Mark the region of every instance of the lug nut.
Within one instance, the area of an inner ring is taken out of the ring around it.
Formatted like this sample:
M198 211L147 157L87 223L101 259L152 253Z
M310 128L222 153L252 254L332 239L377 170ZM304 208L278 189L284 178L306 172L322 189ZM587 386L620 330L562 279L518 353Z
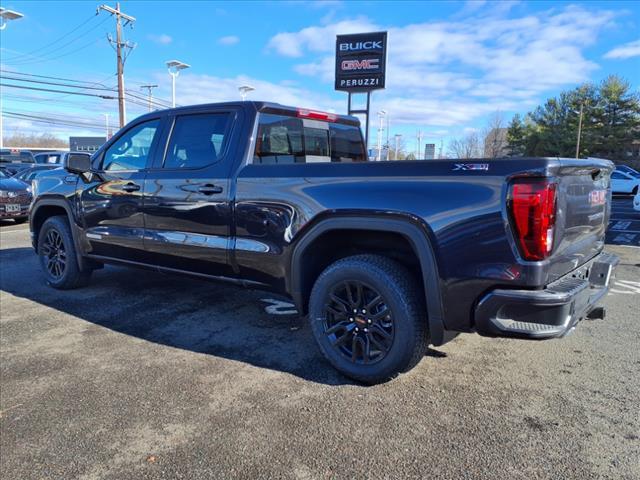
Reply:
M355 331L358 332L359 330L358 326L357 328L356 326Z
M365 308L364 310L363 308L361 311L362 314L365 314L366 312Z
M355 319L350 317L349 320L351 322L355 321L353 320Z
M367 333L368 333L368 329L366 328L364 328L364 332Z
M370 324L372 323L372 320L371 319L367 319L367 323Z

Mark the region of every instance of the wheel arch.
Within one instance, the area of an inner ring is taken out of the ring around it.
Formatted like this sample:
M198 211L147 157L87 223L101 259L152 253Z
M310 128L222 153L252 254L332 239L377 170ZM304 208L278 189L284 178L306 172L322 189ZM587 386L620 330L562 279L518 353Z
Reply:
M291 256L288 282L288 289L299 311L303 313L307 310L309 283L313 284L315 278L309 281L305 267L304 259L309 250L322 235L335 230L353 230L399 234L408 242L420 264L420 271L426 303L430 336L430 342L435 345L440 345L447 341L446 334L444 327L440 279L435 254L429 236L431 232L427 225L413 217L407 216L395 215L344 216L334 217L320 220L308 228L294 246Z
M35 203L31 210L29 222L33 246L37 253L38 247L38 241L40 230L47 219L53 216L66 216L69 223L77 258L78 265L82 267L86 263L82 254L78 229L70 206L66 200L57 198L47 198Z

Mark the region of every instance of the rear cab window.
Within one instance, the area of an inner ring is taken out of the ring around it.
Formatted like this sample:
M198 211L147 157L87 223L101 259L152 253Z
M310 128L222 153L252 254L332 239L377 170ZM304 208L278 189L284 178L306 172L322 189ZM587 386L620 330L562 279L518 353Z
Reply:
M269 113L260 113L253 163L277 165L282 164L307 163L358 162L363 162L367 160L360 130L358 126L306 118Z

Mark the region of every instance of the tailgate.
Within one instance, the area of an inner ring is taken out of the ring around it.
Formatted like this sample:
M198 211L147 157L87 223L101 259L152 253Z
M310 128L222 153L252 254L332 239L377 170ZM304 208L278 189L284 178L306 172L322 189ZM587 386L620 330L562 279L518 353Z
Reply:
M585 263L603 249L611 205L611 192L609 184L613 164L606 160L597 159L579 160L568 160L562 159L555 173L558 183L556 244L552 255L548 281L552 281Z

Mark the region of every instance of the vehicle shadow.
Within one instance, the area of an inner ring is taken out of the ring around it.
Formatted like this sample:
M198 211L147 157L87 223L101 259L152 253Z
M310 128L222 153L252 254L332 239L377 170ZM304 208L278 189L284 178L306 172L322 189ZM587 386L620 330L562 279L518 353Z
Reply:
M31 248L9 248L0 251L2 270L0 277L0 288L4 291L103 327L148 341L168 346L226 358L292 374L313 382L334 385L354 383L333 369L320 354L304 319L297 315L270 315L264 311L266 304L261 299L278 297L271 293L245 289L144 270L109 266L95 272L89 287L68 291L57 291L46 285L35 254Z

